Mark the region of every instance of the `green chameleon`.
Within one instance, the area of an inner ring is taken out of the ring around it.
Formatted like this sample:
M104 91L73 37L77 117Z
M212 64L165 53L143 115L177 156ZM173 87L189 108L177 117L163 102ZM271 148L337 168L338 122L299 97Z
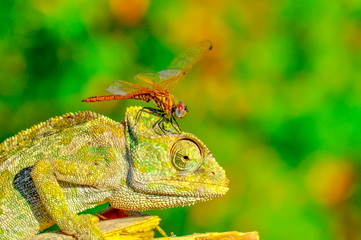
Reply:
M109 201L111 206L118 209L139 211L189 205L225 194L228 190L228 181L223 170L203 143L194 135L186 133L173 133L171 123L166 123L167 132L163 134L156 133L153 126L160 116L144 111L138 119L135 118L142 107L128 107L124 121L116 122L97 113L87 112L72 113L43 122L8 139L0 144L0 239L23 239L36 234L56 223L64 233L74 236L79 239L103 239L102 233L95 224L97 217L89 214L76 215L78 213Z

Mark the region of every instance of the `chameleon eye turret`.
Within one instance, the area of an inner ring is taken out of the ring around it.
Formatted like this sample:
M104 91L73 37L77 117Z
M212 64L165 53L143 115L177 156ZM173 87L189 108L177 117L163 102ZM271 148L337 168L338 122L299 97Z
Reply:
M179 139L173 146L171 151L172 161L173 164L178 170L192 172L198 169L198 167L202 164L203 160L203 154L201 150L197 144L193 141L189 139Z

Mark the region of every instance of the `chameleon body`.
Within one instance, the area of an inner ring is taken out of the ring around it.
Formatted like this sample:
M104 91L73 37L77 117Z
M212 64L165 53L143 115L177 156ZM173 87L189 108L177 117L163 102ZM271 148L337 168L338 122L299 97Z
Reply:
M144 110L140 117L136 115L142 107L131 107L126 110L125 121L117 122L99 114L88 112L72 113L43 122L6 140L0 144L0 239L25 239L38 233L56 223L64 233L75 236L79 239L103 239L102 233L95 224L97 217L87 214L77 215L77 213L107 202L114 208L138 211L189 205L225 194L228 189L228 182L224 170L220 167L204 144L194 135L186 133L173 133L171 124L165 122L166 133L162 134L156 133L153 126L160 117Z

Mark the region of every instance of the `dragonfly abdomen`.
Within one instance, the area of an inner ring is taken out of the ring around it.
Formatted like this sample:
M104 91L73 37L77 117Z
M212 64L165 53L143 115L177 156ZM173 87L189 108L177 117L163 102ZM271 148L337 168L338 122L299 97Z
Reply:
M131 99L142 100L148 102L152 99L154 99L153 95L152 97L150 93L131 93L133 94L129 94L129 98Z
M97 96L89 97L85 99L82 100L82 102L87 102L87 103L91 102L106 101L111 100L130 99L142 100L148 102L150 101L151 97L148 93L138 94L140 93L129 93L131 94L121 95L113 95Z
M105 101L112 100L125 99L125 96L117 95L107 95L103 96L97 96L89 97L85 99L82 100L82 102L92 102Z

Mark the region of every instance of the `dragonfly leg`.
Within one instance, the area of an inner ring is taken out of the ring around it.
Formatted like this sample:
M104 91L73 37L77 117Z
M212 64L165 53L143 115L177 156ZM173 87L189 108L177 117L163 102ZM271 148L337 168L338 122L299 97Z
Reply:
M138 122L140 117L142 114L144 110L144 106L140 111L137 112L136 116L136 120L134 126L135 127L136 126Z
M143 107L136 115L136 121L134 125L135 126L136 126L144 110L147 110L153 113L160 115L164 113L162 110L149 107Z
M153 108L149 107L144 107L137 113L136 118L136 122L134 126L136 126L143 112L143 111L147 110L151 112L152 113L159 115L160 117L155 123L152 127L155 129L158 128L164 133L166 132L166 130L164 126L164 123L168 121L170 122L172 126L178 133L181 132L179 125L174 116L172 116L169 120L166 116L166 113L160 109ZM171 131L167 129L167 131Z
M173 117L172 117L168 119L165 114L154 124L153 128L156 125L158 125L158 129L159 127L163 132L164 133L166 131L174 133L172 130L168 129L165 129L164 124L164 122L170 122L173 128L179 133L181 132L181 130L175 118Z
M181 130L178 123L173 115L170 119L171 124L173 127L174 128L178 131L179 134L181 132Z
M167 120L165 112L159 109L148 107L144 107L139 111L138 112L136 116L136 122L134 126L134 128L137 124L139 120L141 115L142 115L143 111L147 110L151 112L152 113L159 115L160 117L152 127L155 129L156 127L162 130L163 133L165 133L165 131L164 124L163 124L165 120Z
M165 133L164 122L165 121L167 120L165 113L164 114L160 116L160 117L157 121L153 126L154 130L157 126L158 129L162 130L163 133Z

